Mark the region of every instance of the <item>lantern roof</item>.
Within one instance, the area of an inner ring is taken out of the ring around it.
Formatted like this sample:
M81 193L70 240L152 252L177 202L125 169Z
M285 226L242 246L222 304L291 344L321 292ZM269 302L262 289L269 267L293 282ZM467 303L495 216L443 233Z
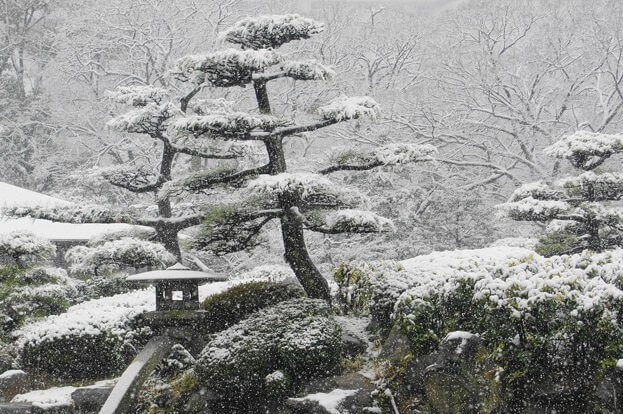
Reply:
M176 264L164 270L150 271L129 276L128 276L126 280L131 281L142 281L146 282L155 281L192 280L226 281L227 277L205 272L198 271L194 271L186 267L179 263Z

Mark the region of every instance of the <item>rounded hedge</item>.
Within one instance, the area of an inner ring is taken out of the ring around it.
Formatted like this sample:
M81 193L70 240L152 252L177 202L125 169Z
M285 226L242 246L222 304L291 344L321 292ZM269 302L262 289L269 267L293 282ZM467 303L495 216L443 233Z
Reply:
M286 378L292 378L292 385L296 387L303 379L330 374L339 366L342 347L341 331L339 325L331 318L328 304L324 301L305 298L295 298L259 311L247 319L213 336L198 358L195 370L202 383L219 394L227 403L235 405L246 404L261 396L274 395L274 383L266 378L280 370Z
M224 329L237 323L253 313L259 310L293 298L301 297L305 295L304 291L298 286L288 283L280 283L260 281L261 282L251 282L245 283L232 287L226 291L209 297L203 302L203 308L209 314L206 319L208 323L208 329L212 332L216 332Z

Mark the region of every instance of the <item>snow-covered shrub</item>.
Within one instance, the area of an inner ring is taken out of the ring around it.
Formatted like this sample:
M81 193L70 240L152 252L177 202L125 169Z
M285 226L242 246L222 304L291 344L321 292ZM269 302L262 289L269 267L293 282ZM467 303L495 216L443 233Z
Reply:
M153 310L155 306L153 288L129 293L89 301L70 307L66 313L45 318L26 325L15 333L21 362L25 369L37 370L59 378L73 379L98 378L120 372L140 347L149 331L135 325L137 316L148 310Z
M66 253L65 257L70 266L71 271L78 274L93 273L97 276L127 268L158 267L162 268L170 266L176 262L175 256L168 252L162 245L143 240L128 238L123 238L118 240L110 241L93 247L77 246L71 249Z
M59 268L37 267L30 270L5 268L0 274L0 311L4 317L3 330L10 330L18 326L26 319L32 317L39 317L61 313L67 309L70 305L79 301L84 290L82 282L68 276L65 270Z
M599 254L586 252L574 255L545 258L537 254L521 255L502 263L454 269L451 277L444 277L443 272L429 278L419 277L414 285L401 295L396 305L394 318L403 333L408 336L414 354L419 355L433 351L439 342L448 332L460 330L478 334L487 351L486 357L498 366L500 384L509 396L509 404L523 400L541 386L558 386L567 392L584 394L590 399L596 383L608 367L613 367L623 353L623 330L618 313L623 305L623 250L619 249Z
M20 267L25 267L32 264L46 261L52 257L56 251L55 246L50 242L31 233L20 231L14 231L6 234L0 234L0 263L7 262L14 264Z
M168 356L161 361L156 369L157 375L163 378L172 378L177 375L188 370L193 367L196 361L194 357L180 344L175 344L172 348Z
M153 287L88 301L72 306L63 314L51 316L27 324L13 334L22 365L26 369L36 370L64 379L98 378L118 373L124 369L129 361L141 348L148 336L152 334L151 330L145 327L140 315L146 312L155 310L155 296ZM199 296L202 301L208 295L219 293L230 285L226 282L217 282L200 286Z
M259 310L293 298L304 296L304 291L298 286L286 283L280 283L264 282L260 281L240 284L233 287L222 293L210 296L203 303L203 309L208 312L207 322L209 330L213 332L219 331L239 322L254 312Z
M470 250L438 252L413 258L402 262L382 261L351 263L344 263L336 270L334 277L338 285L337 299L345 310L358 313L370 314L373 328L379 329L382 334L387 333L391 326L391 317L396 303L402 293L413 287L423 285L434 291L452 283L458 272L467 272L471 274L485 274L496 265L506 263L514 257L528 256L533 252L521 248L500 246L500 247Z
M353 312L357 314L370 314L373 324L378 327L390 327L391 313L400 294L409 287L412 282L404 270L404 267L397 262L391 261L376 261L367 263L344 263L338 267L334 274L334 278L338 285L337 299L339 304L348 312Z
M92 277L85 280L85 296L91 299L95 299L103 297L106 297L129 292L137 288L136 286L126 280L128 275L125 273L114 273L106 275Z
M213 336L198 358L195 370L202 383L221 394L222 398L231 404L244 404L252 403L254 399L265 394L267 385L266 377L278 370L291 377L296 384L302 379L330 373L339 365L341 350L341 336L339 325L329 317L330 309L326 301L303 298L299 298L280 303L273 307L261 310L245 320Z
M262 265L241 273L235 274L230 277L230 280L250 280L274 282L296 281L296 276L290 267L285 265Z

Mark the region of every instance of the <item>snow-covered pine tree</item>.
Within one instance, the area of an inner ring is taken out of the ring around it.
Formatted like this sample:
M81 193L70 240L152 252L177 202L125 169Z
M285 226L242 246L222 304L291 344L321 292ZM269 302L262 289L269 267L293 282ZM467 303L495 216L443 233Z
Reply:
M623 211L617 202L623 198L623 173L595 173L593 170L600 166L612 155L623 152L623 135L614 135L584 131L579 131L558 141L544 150L545 154L556 158L568 160L574 167L584 171L580 175L562 179L553 184L548 184L542 181L521 185L511 196L509 201L499 206L503 213L514 220L548 223L547 234L541 241L544 251L559 254L569 254L588 249L598 252L616 246L623 246Z
M269 82L284 78L302 81L327 80L335 74L331 69L314 60L286 61L275 49L289 42L308 38L323 31L323 24L292 14L248 18L241 20L221 35L224 41L241 46L199 55L191 55L179 59L171 72L176 79L193 87L176 102L165 89L147 85L122 87L109 95L118 102L131 105L134 109L110 121L109 125L124 132L147 135L162 147L158 168L134 164L108 169L102 173L110 183L136 193L157 193L158 212L156 217L146 216L145 212L120 211L100 206L81 206L59 209L38 208L14 209L5 213L20 216L28 215L55 221L111 223L116 222L137 224L154 227L158 240L171 252L180 257L177 235L180 230L203 223L204 233L194 242L196 247L223 254L253 247L262 228L274 219L280 222L286 260L310 297L329 299L328 284L309 256L304 237L305 230L329 234L352 232L365 233L391 230L391 222L370 212L355 209L360 198L352 191L346 191L325 177L338 171L361 171L381 167L430 160L435 148L429 145L392 144L376 148L369 152L348 151L332 165L315 172L288 173L283 142L286 137L295 137L345 121L377 116L379 105L370 97L339 97L318 109L316 121L299 124L273 115L267 87ZM244 169L228 168L210 169L178 177L173 175L176 156L185 155L208 159L231 159L243 154L233 143L256 142L265 148L268 160L265 164ZM218 186L244 187L239 202L184 215L176 215L171 200L183 194L203 192ZM259 113L240 112L233 103L220 99L199 99L205 89L244 87L252 84ZM212 152L215 146L230 150Z
M148 136L158 148L159 154L154 162L131 162L98 169L96 173L113 185L136 194L152 193L154 197L163 186L174 177L173 173L176 157L183 154L203 159L211 159L224 160L236 158L237 154L230 152L212 152L200 145L180 139L170 127L172 121L182 116L187 104L189 97L182 98L181 102L174 100L167 90L150 85L133 85L119 88L108 93L108 97L114 102L132 107L129 111L108 121L108 126L121 132L132 134L136 137L140 135ZM16 208L5 210L6 214L16 216L30 216L53 221L73 223L124 223L152 227L155 231L154 241L160 243L181 261L181 253L178 241L178 231L200 224L204 217L201 213L187 215L174 213L169 197L156 197L157 208L155 212L120 210L111 206L93 205L79 205L56 207L40 207Z
M315 172L288 173L284 144L284 138L295 137L339 123L364 117L375 117L379 110L377 103L370 97L340 97L318 109L319 119L309 123L299 124L273 115L267 87L268 83L284 77L301 81L326 80L333 76L333 71L319 62L311 60L286 62L275 50L288 42L308 38L323 31L322 23L293 14L254 17L242 19L222 34L223 40L240 46L242 50L230 49L182 58L177 63L178 79L194 84L197 92L207 85L219 87L253 84L259 114L230 111L199 113L181 118L173 126L180 131L207 138L214 136L234 140L251 140L264 144L268 158L266 165L221 175L208 172L204 175L194 175L184 180L168 183L168 191L184 190L197 191L219 183L236 181L242 178L254 177L245 187L247 198L236 205L229 205L213 210L205 222L203 235L195 241L195 246L219 253L228 253L252 246L260 230L272 220L279 220L285 250L284 257L310 297L329 299L328 284L311 259L306 246L304 232L311 231L332 234L348 232L379 232L391 229L391 222L370 212L356 210L357 197L328 180L325 175L339 171L369 170L376 167L428 160L435 149L427 145L396 144L378 148L368 153L351 153L336 164Z

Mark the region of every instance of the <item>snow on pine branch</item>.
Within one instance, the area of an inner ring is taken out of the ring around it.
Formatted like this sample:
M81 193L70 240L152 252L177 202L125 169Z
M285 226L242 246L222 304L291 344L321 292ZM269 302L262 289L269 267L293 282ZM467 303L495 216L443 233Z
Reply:
M344 121L359 118L363 116L368 116L374 119L380 112L380 108L377 102L372 98L365 96L349 97L343 96L335 99L327 105L320 107L318 111L322 118L326 120Z
M166 121L180 113L174 105L170 103L159 105L154 103L150 103L142 107L127 112L108 121L107 125L112 128L130 133L153 134L166 130Z
M311 195L326 193L337 193L341 191L335 184L328 179L320 175L309 173L282 173L275 175L261 175L247 184L247 189L252 193L274 195L297 194L301 197L305 198Z
M585 202L578 205L578 211L582 213L585 216L591 217L592 221L615 226L618 227L623 219L623 208L619 207L611 207L605 206L601 203Z
M352 209L343 209L330 213L326 219L326 224L329 231L334 232L372 233L394 231L395 229L392 221L369 211Z
M160 201L172 197L177 197L188 192L197 192L228 182L228 179L236 173L236 169L225 168L213 170L194 172L183 177L170 180L164 183L158 192L157 196Z
M591 169L601 164L605 158L607 158L616 153L623 152L623 135L617 134L609 134L597 133L586 131L577 131L574 134L567 136L548 147L544 149L544 154L554 157L568 159L575 167L587 170Z
M242 51L234 49L227 49L207 54L197 55L189 55L178 59L172 72L180 81L189 81L200 86L204 82L212 86L219 87L244 86L252 81L253 72L260 72L269 67L280 63L282 59L280 55L270 50L248 50Z
M167 96L167 90L149 85L135 85L133 86L119 87L113 91L107 91L106 94L109 98L115 102L139 107L140 106L145 106L150 103L159 105L163 99Z
M156 175L150 167L143 165L131 165L123 164L100 169L99 172L103 178L113 185L131 190L138 190L155 182Z
M514 202L530 197L537 200L551 200L560 198L561 194L557 191L554 190L543 181L537 181L539 182L527 183L522 185L515 190L511 195L509 201Z
M193 99L189 105L189 109L193 112L198 115L207 115L216 112L220 113L225 112L235 112L236 103L231 101L226 100L221 98L215 99Z
M432 155L436 154L437 150L434 146L426 144L422 145L418 145L405 143L399 143L395 144L391 144L378 147L372 153L373 159L386 166L403 164L421 161L429 161L433 160Z
M304 202L300 206L303 210L316 209L346 208L363 203L365 199L359 192L338 186L320 174L306 173L282 173L275 175L261 175L248 183L245 190L252 194L265 195L274 198L283 196Z
M39 206L6 208L1 211L3 215L11 217L29 217L59 222L79 224L86 223L126 223L130 224L135 221L134 217L126 212L115 211L108 207L96 205L73 205L71 206L55 207Z
M568 212L571 208L569 204L563 201L553 200L541 200L535 199L529 196L520 200L501 204L497 206L501 213L517 221L547 221L558 217L560 214Z
M197 135L211 133L219 137L224 137L240 134L245 134L255 129L260 129L264 131L270 131L283 126L289 125L290 121L268 115L253 115L242 112L221 112L207 115L197 115L180 118L173 122L172 127L179 131L187 131Z
M309 60L305 61L293 61L284 63L281 68L285 73L285 75L297 80L331 80L335 75L335 71L328 67L314 60Z
M264 49L271 48L276 49L284 44L294 40L306 39L315 34L321 33L324 29L324 25L312 19L304 18L297 14L288 14L284 15L265 15L254 17L248 17L240 20L231 27L220 34L221 38L230 43L238 44L247 49Z
M594 201L619 200L623 197L623 173L608 173L598 174L588 171L576 177L571 177L559 180L557 184L565 188L570 195L582 197L584 199Z

